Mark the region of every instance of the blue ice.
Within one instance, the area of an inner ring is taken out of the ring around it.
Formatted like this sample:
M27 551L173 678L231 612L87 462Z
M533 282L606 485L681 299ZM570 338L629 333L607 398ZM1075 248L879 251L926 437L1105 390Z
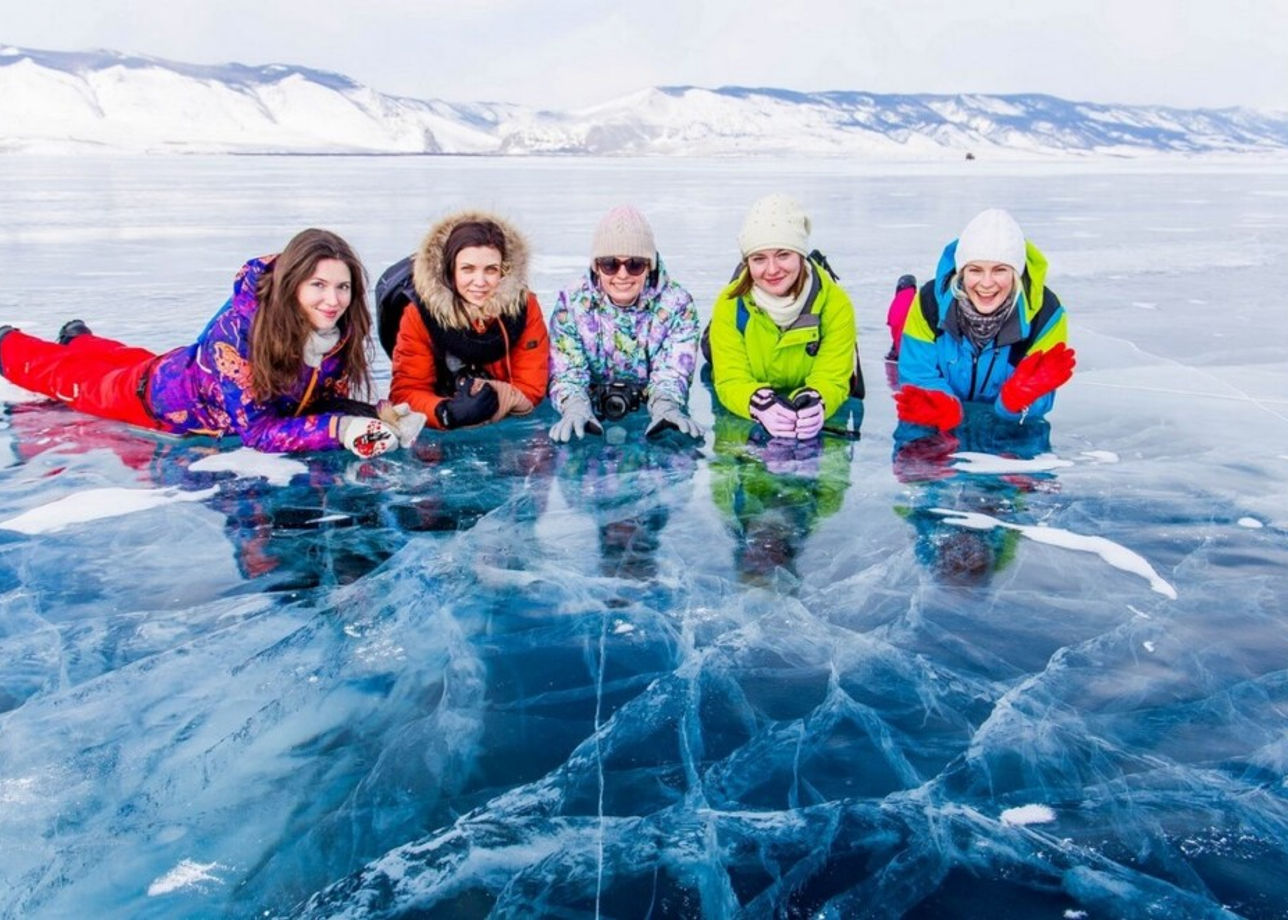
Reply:
M707 388L695 386L694 414L712 429L704 443L645 442L631 419L620 442L550 443L548 410L489 430L423 435L413 450L362 462L337 454L268 459L207 442L158 439L3 390L0 487L0 917L973 917L1288 917L1288 628L1288 319L1273 297L1288 256L1288 168L1194 161L888 167L845 161L510 160L433 158L7 158L0 179L0 320L48 334L74 315L119 338L158 348L185 342L222 300L233 270L307 224L331 227L350 239L375 272L414 246L433 216L467 204L501 209L532 235L542 304L580 271L596 216L627 198L648 212L669 265L705 307L730 269L743 208L771 187L797 195L814 214L815 237L856 302L869 398L847 414L862 436L789 450L759 443L748 424L714 411ZM1009 425L977 411L953 438L898 431L882 366L885 306L897 275L929 271L943 241L983 206L1007 206L1049 255L1080 365L1046 424Z

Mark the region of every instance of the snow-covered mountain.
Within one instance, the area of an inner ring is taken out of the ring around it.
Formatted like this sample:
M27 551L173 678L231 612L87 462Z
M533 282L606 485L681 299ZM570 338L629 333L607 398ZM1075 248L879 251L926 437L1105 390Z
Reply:
M712 155L798 153L920 158L960 157L964 153L999 155L1288 152L1288 113L1242 109L1199 110L1073 102L1046 95L884 95L859 92L802 93L774 89L673 87L651 88L585 110L556 112L498 103L453 103L385 95L339 74L280 64L201 66L105 51L74 53L0 47L0 151L102 148L152 152L622 154Z

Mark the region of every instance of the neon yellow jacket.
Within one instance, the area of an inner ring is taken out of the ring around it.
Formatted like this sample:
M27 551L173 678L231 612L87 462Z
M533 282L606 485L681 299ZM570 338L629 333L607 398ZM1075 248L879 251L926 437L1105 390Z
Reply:
M749 295L740 299L732 294L737 279L722 291L714 305L710 329L711 365L717 398L728 411L748 419L751 394L766 385L790 400L802 388L811 387L821 395L828 416L836 412L849 396L849 382L854 369L857 336L853 308L847 293L816 265L811 265L811 287L805 310L790 328L782 331ZM739 312L745 318L740 331Z

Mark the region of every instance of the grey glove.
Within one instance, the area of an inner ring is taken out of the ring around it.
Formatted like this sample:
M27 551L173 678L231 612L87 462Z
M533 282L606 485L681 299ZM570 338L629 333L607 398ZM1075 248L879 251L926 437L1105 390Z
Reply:
M561 419L551 427L549 434L552 440L559 442L569 441L574 435L580 439L587 432L599 435L603 434L603 427L592 411L588 398L582 392L575 392L564 399L559 408Z
M661 397L650 400L648 408L650 420L645 432L646 437L651 439L659 437L668 429L674 429L685 435L697 439L702 439L705 434L704 428L687 416L681 407L669 398Z

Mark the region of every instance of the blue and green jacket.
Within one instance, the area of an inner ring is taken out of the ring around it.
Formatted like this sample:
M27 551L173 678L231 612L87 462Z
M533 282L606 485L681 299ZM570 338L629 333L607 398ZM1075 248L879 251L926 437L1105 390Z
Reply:
M947 392L964 401L991 403L999 416L1014 420L1021 416L1006 409L998 398L1001 388L1025 353L1048 350L1056 344L1068 341L1065 310L1044 283L1048 265L1046 258L1031 242L1026 241L1026 269L1015 310L992 341L979 348L973 344L961 327L956 299L950 289L955 272L956 239L943 250L933 284L922 287L908 312L900 343L898 363L899 383ZM1036 400L1025 412L1028 418L1042 417L1053 407L1053 392ZM922 300L931 295L935 300L931 310L924 310ZM938 318L933 325L928 321L927 313Z

